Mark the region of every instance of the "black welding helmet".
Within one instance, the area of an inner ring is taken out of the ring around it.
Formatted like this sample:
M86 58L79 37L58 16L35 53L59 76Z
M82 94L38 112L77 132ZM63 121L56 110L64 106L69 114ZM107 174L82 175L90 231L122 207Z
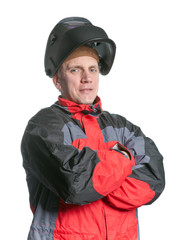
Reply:
M53 77L60 67L66 58L77 48L84 45L94 48L98 52L99 58L99 69L101 74L104 75L108 74L112 66L114 59L116 50L116 46L114 42L110 39L108 37L105 31L101 28L92 25L90 21L84 18L78 17L69 17L71 18L66 18L62 20L54 27L49 36L47 43L44 62L45 66L45 72L49 77Z

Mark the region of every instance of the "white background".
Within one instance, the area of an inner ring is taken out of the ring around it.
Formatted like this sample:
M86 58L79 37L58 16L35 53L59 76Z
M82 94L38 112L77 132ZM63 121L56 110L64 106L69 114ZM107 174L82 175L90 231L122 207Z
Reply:
M45 75L43 63L45 47L48 36L54 25L64 17L79 16L88 18L92 23L105 29L108 34L117 44L117 52L114 65L109 75L102 77L99 95L102 99L104 109L124 116L142 129L144 133L155 141L160 151L163 155L166 175L166 188L162 195L153 205L139 208L139 213L141 240L155 240L174 239L173 232L174 198L174 159L173 155L174 119L173 105L174 55L174 9L172 0L147 0L97 1L91 0L85 1L33 0L27 1L21 0L11 1L6 0L0 2L0 72L1 76L0 99L0 145L1 149L0 188L1 193L0 198L1 239L14 239L23 240L27 239L28 230L32 219L32 215L29 209L28 194L20 151L20 144L23 132L28 120L40 109L50 105L57 100L58 92L54 87L51 80Z

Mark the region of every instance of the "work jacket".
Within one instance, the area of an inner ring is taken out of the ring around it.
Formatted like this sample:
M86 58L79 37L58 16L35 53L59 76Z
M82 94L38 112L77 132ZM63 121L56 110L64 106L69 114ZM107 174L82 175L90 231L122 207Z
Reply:
M30 197L30 204L33 214L33 219L27 240L124 240L135 240L139 239L138 221L137 208L145 204L149 204L156 200L164 189L164 180L163 159L153 141L145 136L139 127L134 125L123 117L119 115L115 115L102 110L101 102L99 97L97 97L94 105L80 105L59 97L58 101L50 107L41 110L30 120L27 126L22 140L21 149L23 157L23 165L26 171L28 188Z

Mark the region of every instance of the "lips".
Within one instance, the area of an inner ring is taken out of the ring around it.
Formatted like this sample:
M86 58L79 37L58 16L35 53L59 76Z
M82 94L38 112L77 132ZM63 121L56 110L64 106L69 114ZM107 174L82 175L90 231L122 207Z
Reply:
M90 88L85 88L78 90L83 93L88 93L92 91L94 89Z

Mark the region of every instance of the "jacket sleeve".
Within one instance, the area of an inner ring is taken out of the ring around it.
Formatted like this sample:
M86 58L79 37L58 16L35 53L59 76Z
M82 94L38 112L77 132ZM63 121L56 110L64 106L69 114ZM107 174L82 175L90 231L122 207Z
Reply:
M65 145L63 135L57 124L53 123L45 125L40 122L40 119L32 119L29 123L25 131L22 141L21 148L23 159L23 165L27 172L29 172L36 178L46 187L63 199L66 203L79 204L86 204L97 200L120 186L127 176L132 173L131 161L127 159L121 154L111 149L109 150L102 150L97 152L92 150L88 147L84 147L82 151L69 144Z
M165 178L163 164L163 158L153 141L145 136L139 127L136 126L126 120L126 123L124 128L122 137L124 146L129 150L134 157L135 161L135 165L132 169L132 174L128 176L119 188L115 189L112 193L108 194L107 198L105 200L106 202L114 207L128 210L133 209L145 204L149 204L155 201L159 197L163 190L165 185Z

